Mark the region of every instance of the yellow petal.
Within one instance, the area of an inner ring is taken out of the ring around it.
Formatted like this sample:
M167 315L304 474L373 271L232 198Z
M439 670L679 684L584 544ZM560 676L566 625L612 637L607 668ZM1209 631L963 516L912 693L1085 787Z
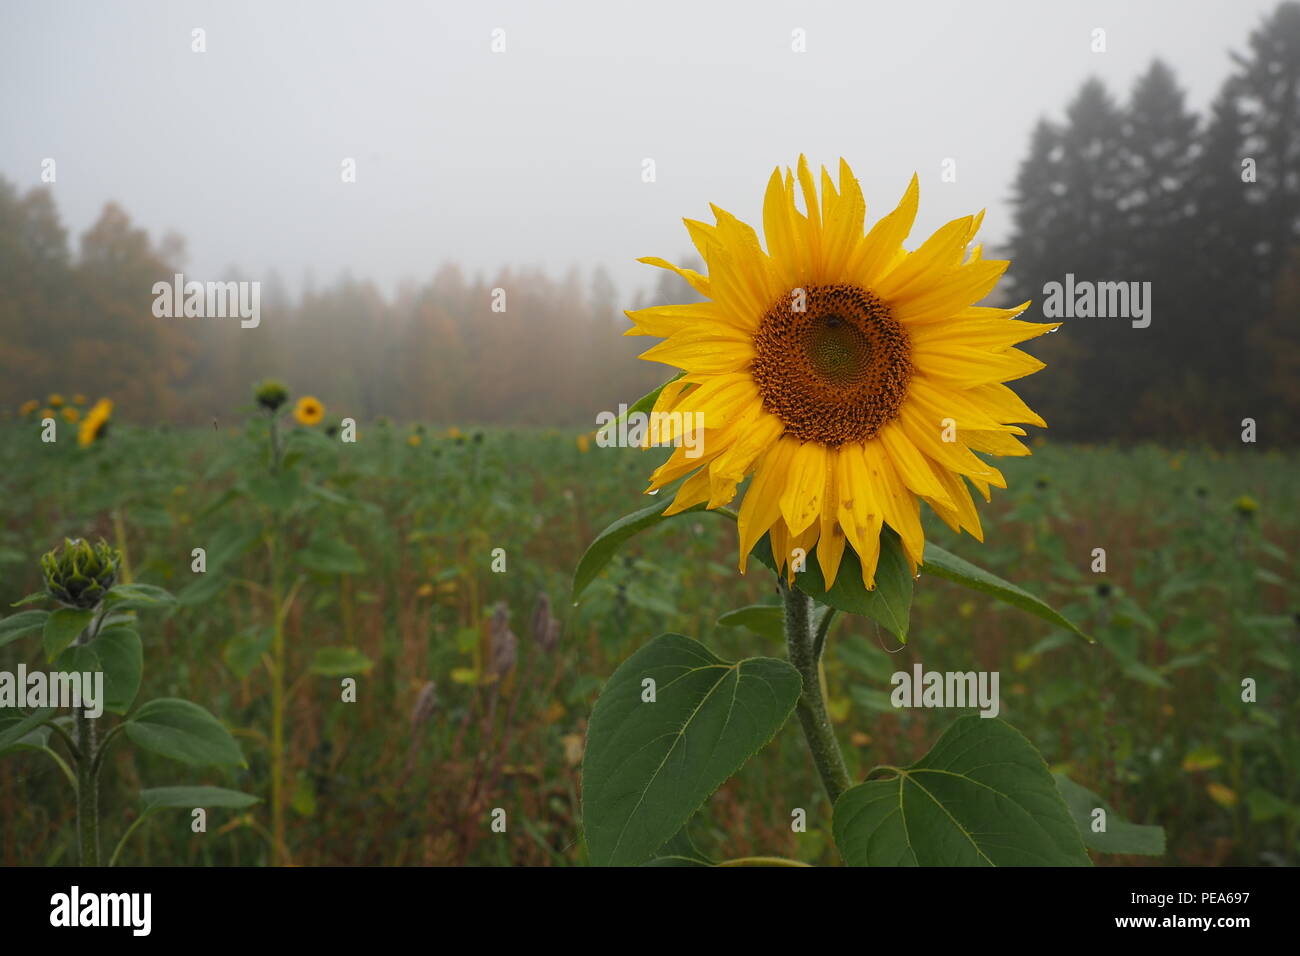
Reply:
M922 292L928 292L934 281L958 266L966 243L973 217L967 216L950 222L938 230L917 249L873 286L873 290L891 304L891 313L897 317L900 313L900 303L909 297L914 286L919 286ZM961 305L970 305L970 299Z
M779 497L787 477L790 460L798 445L797 439L780 439L766 451L756 463L754 476L746 492L738 517L738 531L740 554L740 571L745 572L748 557L754 546L780 517Z
M675 273L685 280L698 292L703 296L710 297L710 288L708 278L693 270L680 268L659 257L641 257L636 261L666 269Z
M914 174L898 207L875 224L850 260L846 270L848 274L859 276L859 284L873 289L878 280L895 262L902 253L902 243L909 233L914 222L919 202L919 182Z
M789 467L786 484L780 499L781 513L792 534L797 536L810 526L817 518L822 504L828 461L825 447L818 442L804 442L796 449Z

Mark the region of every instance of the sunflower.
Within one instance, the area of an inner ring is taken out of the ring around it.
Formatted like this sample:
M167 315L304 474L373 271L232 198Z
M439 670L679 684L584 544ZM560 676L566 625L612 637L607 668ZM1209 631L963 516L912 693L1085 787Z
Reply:
M60 393L53 393L47 397L47 404L54 409L60 409L65 403L64 399Z
M1044 364L1012 346L1058 327L1014 320L1030 303L1007 309L973 306L991 291L1009 262L983 259L979 245L967 252L983 214L951 221L913 251L902 248L918 209L918 181L914 175L898 207L865 232L862 189L847 164L840 160L838 190L823 168L820 198L806 159L800 158L796 172L775 170L768 184L763 210L766 252L753 228L714 206L715 224L684 220L708 272L704 275L653 257L638 260L674 271L707 300L627 312L634 325L626 334L665 338L640 358L681 367L684 373L661 390L652 412L671 413L657 435L661 443L679 440L690 422L703 422L703 435L680 445L651 476L651 493L686 476L667 515L703 503L714 509L730 503L744 478L753 475L738 515L740 570L765 532L777 562L793 580L793 550L815 551L828 588L835 580L847 544L858 554L865 586L873 588L883 526L896 531L913 572L923 561L925 545L918 505L923 499L950 527L983 537L968 482L988 501L991 486L1007 487L1002 474L975 454L1028 455L1018 423L1046 424L1002 383L1035 372ZM796 207L796 181L806 209Z
M88 446L105 437L113 408L113 402L105 398L100 398L81 420L78 435L78 444L82 447Z
M80 410L70 405L67 405L62 408L62 416L68 423L73 424L77 423L81 416Z
M298 401L294 410L294 417L299 424L311 426L318 424L323 418L323 405L315 398L311 396L303 396Z
M40 408L40 402L35 399L29 399L22 404L19 408L19 414L25 418Z

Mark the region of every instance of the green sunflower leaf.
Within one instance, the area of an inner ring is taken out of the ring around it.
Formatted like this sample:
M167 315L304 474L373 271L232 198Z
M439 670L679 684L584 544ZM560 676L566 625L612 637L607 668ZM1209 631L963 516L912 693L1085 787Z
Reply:
M358 550L351 545L330 534L318 533L298 555L299 562L311 570L328 574L357 574L364 573L366 569L366 562Z
M749 605L723 614L717 620L717 624L730 627L744 627L762 636L777 642L784 642L784 609L777 605Z
M140 688L143 668L143 650L141 638L137 632L129 627L115 626L101 631L91 645L101 664L104 675L104 708L114 713L124 714L129 710Z
M874 590L868 590L863 583L860 562L852 547L846 545L833 587L827 591L815 548L805 559L806 569L795 574L795 586L819 603L840 610L865 616L879 623L904 643L908 637L913 580L899 537L890 529L884 528L880 541L880 555L876 573ZM765 535L754 548L753 556L775 572L777 566L772 554L769 536Z
M684 826L678 833L658 850L654 858L642 864L643 867L710 867L716 864L696 848Z
M107 593L106 603L116 611L132 609L153 609L171 607L177 603L175 597L168 590L153 585L134 583L116 585Z
M590 858L594 865L638 865L648 861L673 838L714 791L777 733L793 709L803 686L797 671L784 661L768 658L750 658L734 663L722 661L701 644L680 634L663 634L631 656L615 671L598 699L592 713L583 764L583 825Z
M1162 856L1166 849L1164 828L1160 826L1134 824L1119 817L1099 796L1061 774L1054 774L1057 786L1077 826L1085 845L1094 850L1105 853ZM1103 825L1105 830L1095 831L1093 825ZM1096 810L1102 810L1105 815L1097 816Z
M222 724L206 710L191 702L174 698L159 698L142 705L125 725L125 733L137 746L192 766L218 765L243 766L245 762L238 744Z
M216 808L243 809L257 804L261 799L242 792L220 787L201 785L151 788L139 791L141 802L146 811L167 808L203 809Z
M45 707L37 709L26 715L18 715L16 719L8 715L0 725L0 754L22 742L25 747L42 745L47 736L33 733L50 719L58 710L53 707ZM32 739L28 740L29 735L33 735Z
M605 566L609 563L625 542L637 534L654 527L664 521L705 509L702 503L676 515L665 517L662 512L669 506L672 496L665 493L663 498L637 511L621 517L603 530L591 543L580 560L575 572L571 599L576 604L580 596Z
M367 672L373 668L375 663L354 647L338 646L328 646L316 649L311 667L311 673L318 676L335 677L345 677Z
M888 768L895 776L856 785L839 796L833 811L833 838L847 864L854 866L1086 866L1092 864L1070 812L1040 754L1021 733L999 719L967 715L952 723L926 755L908 768Z
M43 610L30 610L15 614L0 620L0 647L30 633L43 630L50 612Z
M961 558L932 543L926 542L921 572L953 581L971 589L985 593L1051 623L1069 630L1091 642L1092 638L1073 623L1036 596Z
M43 642L48 660L52 662L63 650L71 644L94 619L95 612L89 609L61 608L48 615L44 622L43 633Z

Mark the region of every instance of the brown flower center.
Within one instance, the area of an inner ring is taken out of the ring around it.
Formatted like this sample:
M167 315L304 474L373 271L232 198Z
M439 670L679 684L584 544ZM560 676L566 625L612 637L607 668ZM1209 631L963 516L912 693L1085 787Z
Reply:
M911 374L909 342L902 328L876 296L852 285L810 286L804 293L801 311L795 311L800 301L793 295L782 298L764 315L754 339L756 353L751 370L766 409L784 422L787 432L805 441L818 441L830 446L871 439L898 414Z

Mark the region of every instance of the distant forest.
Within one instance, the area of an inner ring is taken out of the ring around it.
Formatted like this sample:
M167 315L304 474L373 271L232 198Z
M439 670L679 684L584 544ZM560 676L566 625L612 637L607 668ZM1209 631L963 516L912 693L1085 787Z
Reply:
M1033 131L1013 189L1015 234L997 253L1013 260L997 304L1034 300L1025 318L1042 322L1045 285L1064 281L1151 283L1151 323L1140 329L1124 318L1068 317L1062 330L1030 346L1051 369L1016 386L1049 423L1053 437L1079 440L1238 441L1242 418L1256 419L1262 444L1300 441L1300 3L1280 5L1249 37L1205 117L1189 111L1176 75L1157 59L1121 101L1096 78L1085 82L1059 119L1043 118ZM56 392L112 397L125 420L194 423L232 417L260 377L273 376L322 399L330 413L463 424L505 423L592 426L597 412L635 399L667 377L667 368L634 359L648 341L623 337L625 308L692 297L685 285L669 273L637 302L620 301L603 269L558 280L535 272L506 270L490 279L468 279L453 264L387 298L370 282L345 279L292 299L277 281L262 282L261 327L238 331L237 320L158 319L152 314L153 284L184 270L185 243L173 235L154 241L111 202L73 251L48 188L21 192L0 178L0 401L8 418L22 401ZM506 289L506 311L493 311L493 288Z

